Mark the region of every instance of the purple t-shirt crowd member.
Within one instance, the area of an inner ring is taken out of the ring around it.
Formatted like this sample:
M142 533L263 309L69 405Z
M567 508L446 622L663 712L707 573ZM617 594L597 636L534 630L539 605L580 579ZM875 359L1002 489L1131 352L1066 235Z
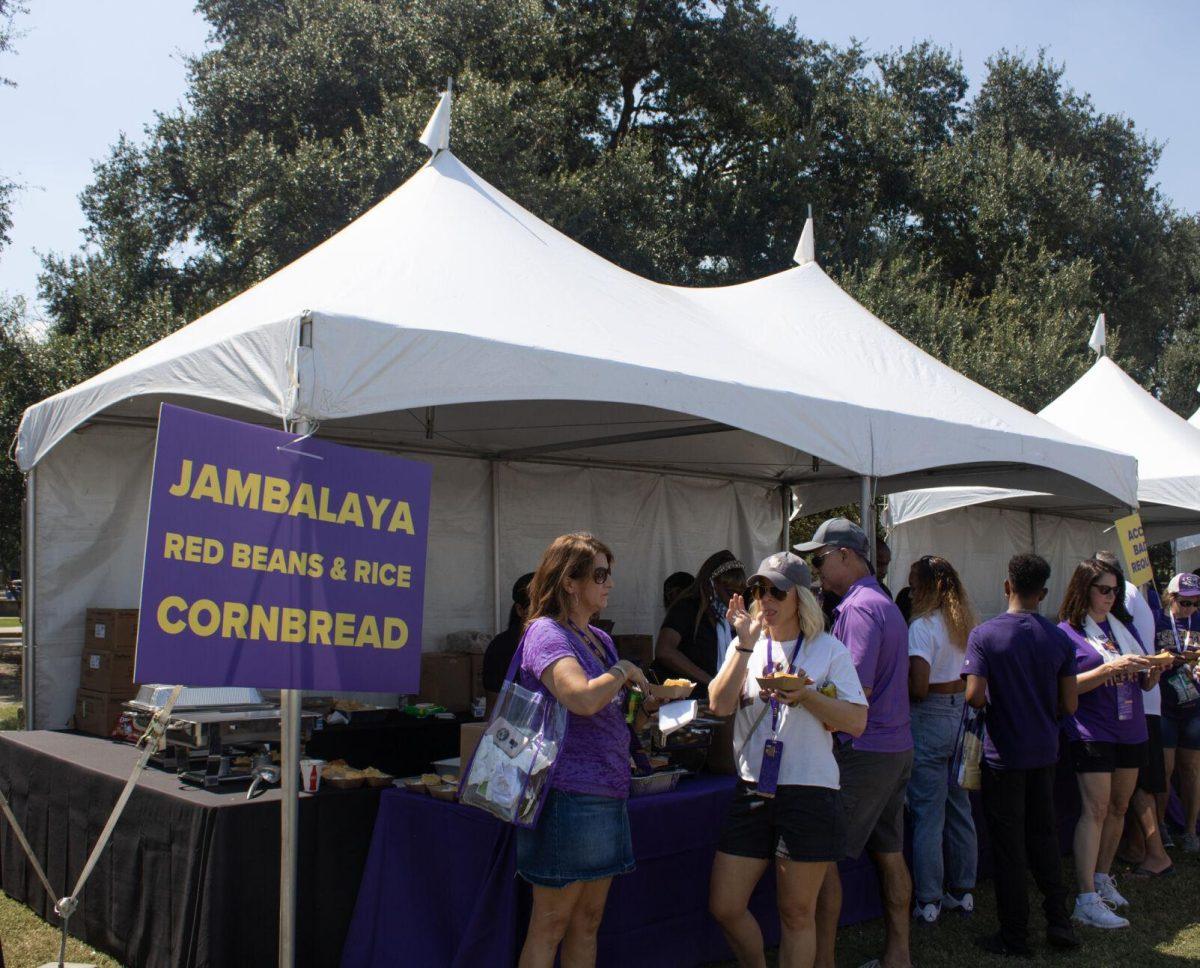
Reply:
M998 770L1019 770L1036 769L1056 764L1059 752L1059 679L1075 675L1075 650L1071 641L1051 622L1037 613L1004 613L976 627L969 635L962 675L974 674L986 678L988 699L984 756L988 766Z
M862 736L853 739L853 749L870 752L903 752L913 747L910 725L910 710L908 692L908 628L899 609L883 591L875 577L867 575L851 585L834 611L833 635L849 649L862 686L870 690L867 726Z
M612 702L594 716L580 716L569 712L566 736L554 767L551 786L567 792L627 799L630 785L629 735L623 712L624 690L620 690ZM519 685L535 692L541 687L541 675L558 660L571 656L578 661L589 679L599 676L617 663L618 657L612 641L602 630L590 626L591 631L603 644L610 658L604 663L574 634L547 616L531 622L525 634L519 676Z
M1119 743L1131 745L1145 742L1148 737L1141 687L1136 677L1124 686L1133 697L1132 716L1122 721L1118 715L1119 685L1106 684L1079 695L1078 708L1074 716L1065 721L1065 731L1072 741ZM1082 631L1077 630L1066 621L1058 626L1072 642L1075 652L1077 674L1083 674L1100 666L1104 661L1097 650L1088 642ZM1109 621L1100 623L1100 628L1111 637ZM1125 626L1135 641L1137 637L1131 626Z

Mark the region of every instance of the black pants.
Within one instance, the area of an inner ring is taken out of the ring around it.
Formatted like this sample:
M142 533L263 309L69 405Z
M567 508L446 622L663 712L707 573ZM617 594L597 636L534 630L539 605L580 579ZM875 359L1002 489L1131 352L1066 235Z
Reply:
M1001 934L1006 941L1017 944L1026 943L1029 912L1025 872L1028 866L1044 899L1043 906L1048 924L1069 924L1061 865L1054 805L1055 765L1027 770L994 770L984 763L982 767L982 797L991 846L993 873Z

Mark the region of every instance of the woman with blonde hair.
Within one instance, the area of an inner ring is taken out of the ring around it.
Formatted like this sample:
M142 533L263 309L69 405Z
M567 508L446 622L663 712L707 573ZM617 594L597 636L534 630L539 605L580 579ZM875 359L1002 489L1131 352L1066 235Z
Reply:
M867 723L867 702L848 649L824 630L823 614L809 588L812 574L801 559L788 551L764 559L748 586L753 605L748 612L741 594L731 595L727 615L736 636L728 646L722 665L709 686L709 702L716 715L734 715L734 747L740 783L720 836L710 886L710 907L740 965L764 965L763 935L748 907L750 896L769 864L775 865L781 933L779 964L795 968L814 964L816 949L815 907L827 867L842 858L847 825L839 798L840 771L833 753L832 729L860 736ZM762 678L788 672L793 678L773 688L761 688Z
M558 537L546 550L530 584L525 632L519 650L518 682L523 688L548 693L568 710L568 727L551 776L549 794L534 829L517 829L517 872L532 885L532 911L519 968L551 968L561 944L561 963L576 968L595 965L597 935L612 877L633 870L634 862L627 811L630 737L623 710L627 686L646 690L646 679L634 663L619 658L608 634L588 622L605 607L613 584L613 557L608 547L588 533L573 533ZM646 707L652 710L657 704L647 696Z
M909 630L909 688L915 761L906 794L913 823L914 918L920 923L935 924L943 907L966 914L973 912L977 857L976 835L968 793L948 778L965 700L965 682L961 676L968 636L978 621L957 572L945 558L928 554L912 564L908 579L912 600L912 618Z

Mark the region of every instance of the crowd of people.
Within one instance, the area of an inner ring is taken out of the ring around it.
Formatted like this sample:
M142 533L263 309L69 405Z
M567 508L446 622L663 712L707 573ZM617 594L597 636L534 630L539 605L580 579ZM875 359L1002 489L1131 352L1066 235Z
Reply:
M1164 812L1174 773L1184 807L1183 850L1200 852L1200 690L1193 670L1200 651L1200 576L1176 574L1162 599L1127 582L1114 555L1101 551L1076 566L1054 621L1042 615L1051 566L1037 554L1016 555L1002 577L1008 610L980 624L952 562L932 554L911 563L899 608L870 561L868 536L849 519L825 521L808 541L769 556L751 572L728 550L710 556L694 574L675 573L664 586L665 617L650 670L619 657L610 637L594 623L614 587L612 551L588 533L565 534L548 547L537 570L513 587L514 610L501 647L525 688L542 689L568 709L569 726L537 826L517 831L517 872L532 885L533 904L521 967L594 965L597 933L612 879L634 867L626 805L630 781L630 728L624 702L630 688L644 693L643 716L657 710L646 676L686 676L714 715L733 717L733 749L739 783L718 838L709 905L740 965L765 966L763 933L747 906L755 886L771 866L777 879L781 966L832 966L842 900L837 861L868 853L879 874L887 934L877 963L885 968L910 966L910 927L934 930L944 916L974 912L978 850L971 802L952 774L966 706L983 711L986 727L979 773L1000 930L979 939L983 948L1006 955L1030 956L1027 871L1042 894L1046 943L1061 949L1080 945L1076 927L1123 929L1130 906L1113 875L1119 862L1144 879L1173 874ZM1074 901L1064 880L1055 806L1055 777L1062 768L1072 771L1082 804L1073 835ZM911 824L912 874L904 857L906 804Z

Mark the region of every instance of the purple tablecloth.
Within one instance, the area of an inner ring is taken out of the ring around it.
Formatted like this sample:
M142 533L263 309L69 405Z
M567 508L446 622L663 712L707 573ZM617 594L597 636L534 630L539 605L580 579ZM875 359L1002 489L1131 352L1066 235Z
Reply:
M383 794L357 904L343 952L341 968L362 968L402 962L430 967L516 964L530 908L528 887L516 877L514 830L476 809L391 789ZM735 784L731 776L686 777L674 792L630 800L629 809L637 871L614 880L599 935L599 965L694 966L731 957L719 929L707 911L708 888L716 840ZM843 924L880 916L876 875L868 860L843 863L844 898ZM762 925L768 946L779 943L773 874L766 875L756 891L750 906Z

